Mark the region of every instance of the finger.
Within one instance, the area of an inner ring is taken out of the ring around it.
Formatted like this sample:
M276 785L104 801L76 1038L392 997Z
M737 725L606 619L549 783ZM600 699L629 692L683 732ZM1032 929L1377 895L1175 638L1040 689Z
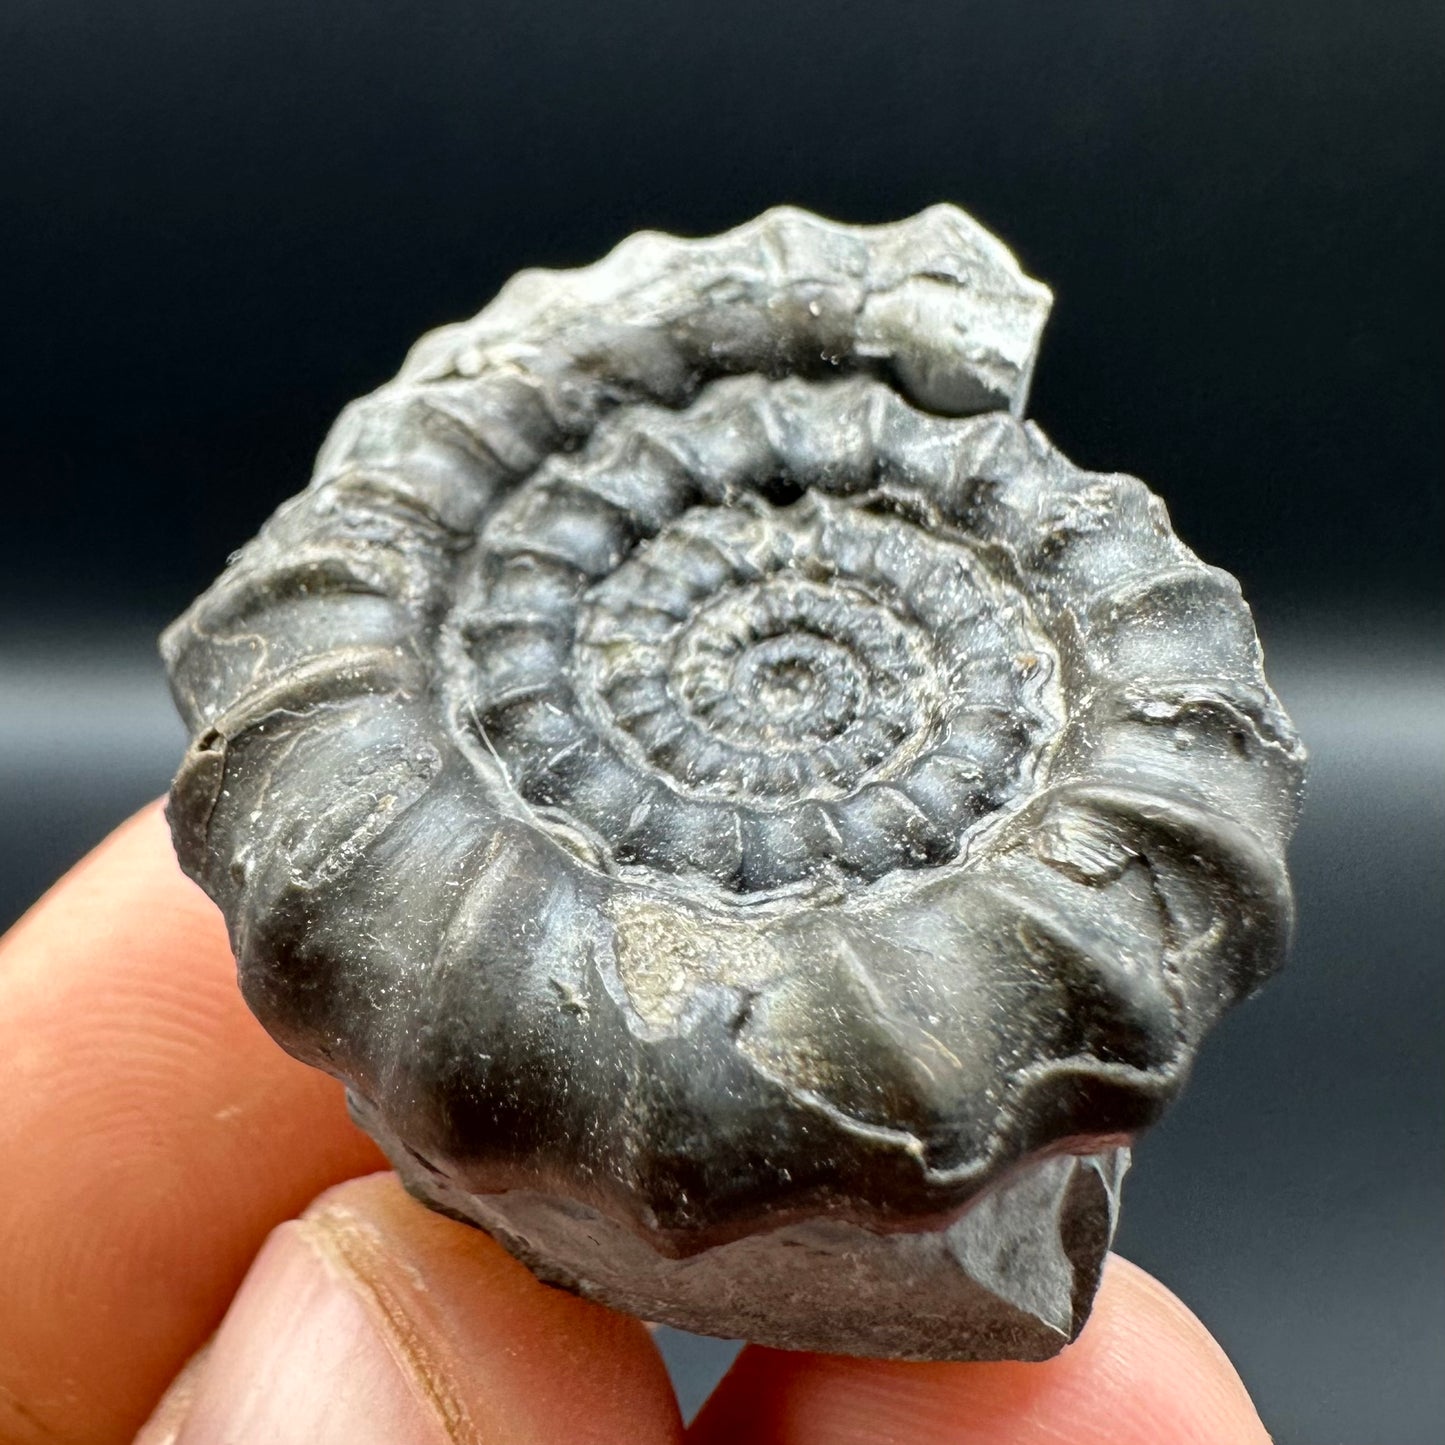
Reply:
M0 943L0 1375L0 1438L7 1442L128 1442L171 1378L213 1330L267 1232L334 1182L378 1168L381 1156L347 1119L340 1085L284 1055L253 1020L240 999L224 928L215 907L178 871L159 809L152 807L128 822L53 889Z
M190 1414L201 1373L209 1354L209 1347L205 1347L190 1359L180 1374L171 1384L162 1400L135 1439L132 1445L176 1445L182 1428Z
M676 1445L682 1430L666 1371L644 1325L543 1285L484 1234L429 1212L408 1198L390 1174L342 1184L318 1201L301 1220L280 1226L269 1238L171 1420L153 1423L150 1440L185 1445L231 1440L287 1445L551 1445L557 1442Z
M718 1445L746 1440L752 1445L974 1445L1078 1445L1267 1445L1268 1437L1233 1367L1203 1326L1170 1292L1138 1268L1111 1256L1090 1320L1076 1343L1047 1363L918 1364L795 1354L750 1347L744 1350L689 1432L689 1445Z

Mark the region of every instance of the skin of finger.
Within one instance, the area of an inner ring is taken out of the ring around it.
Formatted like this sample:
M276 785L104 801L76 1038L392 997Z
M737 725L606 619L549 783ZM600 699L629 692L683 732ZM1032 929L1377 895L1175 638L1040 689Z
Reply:
M165 1395L135 1439L132 1445L175 1445L195 1397L195 1393L207 1360L208 1349L204 1347L192 1357L169 1387Z
M211 1334L267 1232L335 1182L374 1170L385 1161L347 1117L340 1085L284 1055L248 1013L240 997L224 926L212 903L179 872L158 806L130 820L50 891L0 942L0 1364L0 1439L10 1445L128 1442L182 1365Z
M298 1276L327 1276L369 1317L402 1381L402 1392L437 1428L429 1437L468 1445L679 1445L682 1427L666 1370L644 1324L545 1285L482 1232L433 1213L409 1198L391 1174L344 1183L321 1197L300 1220L275 1231L267 1251L284 1250ZM295 1328L293 1321L271 1319L269 1299L243 1323L248 1338L231 1339L232 1317L222 1324L209 1364L195 1387L196 1422L205 1419L197 1439L212 1439L233 1425L232 1404L251 1398L252 1384L234 1377L237 1357L254 1361L279 1329ZM287 1379L284 1360L268 1371L268 1392L293 1396L293 1409L325 1411L328 1399L354 1382L345 1355L340 1378ZM383 1398L397 1404L394 1387ZM306 1340L304 1321L296 1338Z
M1077 1341L1052 1360L1040 1363L917 1364L797 1354L747 1347L687 1434L689 1445L874 1445L1126 1445L1268 1445L1269 1438L1232 1364L1203 1326L1165 1287L1122 1259L1110 1258L1091 1318Z

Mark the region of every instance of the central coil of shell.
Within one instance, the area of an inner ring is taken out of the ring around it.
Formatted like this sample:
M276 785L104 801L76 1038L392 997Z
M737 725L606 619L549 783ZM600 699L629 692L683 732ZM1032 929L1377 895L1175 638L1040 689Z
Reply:
M451 704L487 764L500 763L520 797L582 831L611 864L702 878L743 893L823 879L850 884L953 858L969 828L1016 796L1060 721L1056 656L1021 594L947 516L957 422L920 413L871 378L823 383L750 377L715 382L684 412L638 406L608 417L580 452L547 461L487 519L451 619L463 659Z

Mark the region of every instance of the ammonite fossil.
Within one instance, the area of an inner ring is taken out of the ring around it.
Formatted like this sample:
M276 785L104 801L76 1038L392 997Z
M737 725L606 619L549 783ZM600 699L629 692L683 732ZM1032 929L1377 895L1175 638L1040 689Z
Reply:
M287 1050L346 1081L354 1109L421 1200L486 1229L545 1279L654 1320L786 1346L915 1358L1046 1357L1082 1327L1110 1238L1129 1144L1178 1089L1203 1032L1278 964L1292 912L1282 853L1296 813L1303 752L1263 677L1255 631L1236 584L1174 539L1162 504L1136 479L1078 470L1020 415L1049 296L967 215L943 205L899 224L855 229L785 208L707 241L640 234L587 270L520 274L478 318L424 337L395 380L342 413L307 491L285 505L164 638L165 657L193 738L169 810L180 860L226 913L248 1003Z

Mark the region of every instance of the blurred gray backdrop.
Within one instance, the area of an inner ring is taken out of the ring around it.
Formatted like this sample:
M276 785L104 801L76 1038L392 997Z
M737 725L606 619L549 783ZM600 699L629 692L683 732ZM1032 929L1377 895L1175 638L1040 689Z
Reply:
M1279 1441L1315 1445L1439 1445L1445 1438L1445 904L1445 675L1440 632L1442 322L1445 315L1445 10L1438 0L1021 0L1015 4L732 0L702 8L642 0L630 4L244 0L222 7L144 0L122 7L12 0L0 12L0 458L0 927L129 811L165 788L182 743L155 655L154 636L308 473L310 458L339 406L385 379L423 328L474 312L519 265L585 263L640 225L706 234L786 199L856 222L894 218L941 198L960 202L1002 235L1059 295L1039 366L1031 414L1080 465L1137 472L1167 499L1180 534L1208 560L1240 574L1260 620L1271 676L1314 753L1310 793L1294 854L1301 924L1291 965L1207 1047L1182 1103L1138 1149L1118 1248L1171 1284L1224 1342ZM733 1347L663 1332L684 1404L695 1407Z

